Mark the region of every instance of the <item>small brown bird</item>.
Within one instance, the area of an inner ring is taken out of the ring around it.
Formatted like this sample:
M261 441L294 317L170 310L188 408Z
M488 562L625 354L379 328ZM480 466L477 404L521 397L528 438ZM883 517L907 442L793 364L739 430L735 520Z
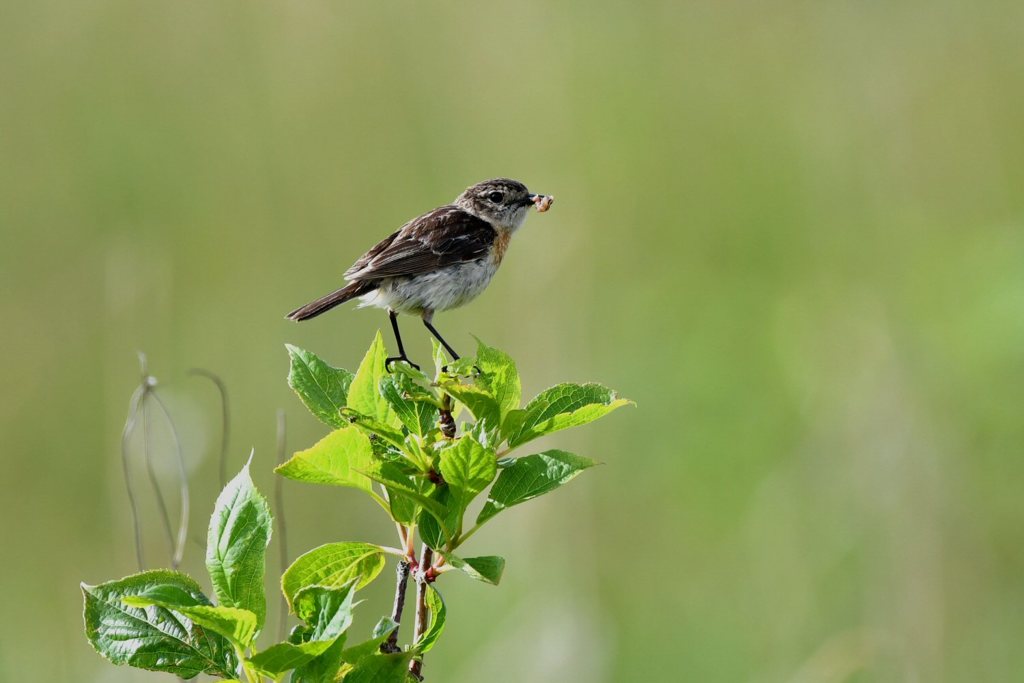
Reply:
M428 329L455 360L460 357L431 323L434 313L463 305L474 299L486 288L502 261L512 234L523 224L531 204L541 213L550 209L554 197L529 192L525 185L515 180L500 178L481 182L469 187L450 204L437 208L410 221L364 254L344 274L348 285L289 313L287 317L295 321L307 320L354 298L360 298L363 306L387 308L400 355L386 359L390 363L400 359L417 368L406 356L397 321L398 312L419 315Z

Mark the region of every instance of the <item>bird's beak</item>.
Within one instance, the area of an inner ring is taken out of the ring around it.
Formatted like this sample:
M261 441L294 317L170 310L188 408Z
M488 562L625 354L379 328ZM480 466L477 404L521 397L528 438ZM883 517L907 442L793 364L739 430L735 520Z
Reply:
M529 194L527 198L529 202L535 205L538 212L545 212L551 207L555 197L541 194Z

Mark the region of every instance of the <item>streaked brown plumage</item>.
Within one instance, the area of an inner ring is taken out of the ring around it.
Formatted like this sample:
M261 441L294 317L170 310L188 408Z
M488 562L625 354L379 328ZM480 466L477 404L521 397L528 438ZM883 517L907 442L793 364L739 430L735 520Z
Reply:
M452 204L437 208L410 221L369 250L344 273L347 285L288 314L288 318L298 321L310 319L353 298L361 298L364 306L378 306L389 310L400 355L389 360L408 360L398 331L397 312L421 315L426 326L455 359L459 356L432 326L434 311L450 309L468 303L486 288L505 255L511 236L524 222L529 205L535 205L539 211L546 211L554 199L545 195L531 194L523 184L510 179L498 178L468 187Z

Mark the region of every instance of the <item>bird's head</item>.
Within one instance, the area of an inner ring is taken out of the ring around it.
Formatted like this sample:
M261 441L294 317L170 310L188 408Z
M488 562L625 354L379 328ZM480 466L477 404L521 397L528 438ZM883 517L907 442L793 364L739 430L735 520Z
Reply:
M469 187L455 199L454 205L499 227L515 230L524 222L529 206L536 206L539 212L547 211L553 201L553 197L530 192L525 185L517 181L505 178L499 178L481 182Z

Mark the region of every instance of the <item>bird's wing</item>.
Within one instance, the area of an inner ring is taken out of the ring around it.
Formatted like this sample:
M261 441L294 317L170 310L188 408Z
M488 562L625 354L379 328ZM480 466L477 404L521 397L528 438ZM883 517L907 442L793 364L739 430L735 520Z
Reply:
M429 272L442 267L479 258L488 253L496 237L496 230L487 222L454 206L446 206L434 210L411 221L377 245L358 260L344 275L348 280L367 280Z

